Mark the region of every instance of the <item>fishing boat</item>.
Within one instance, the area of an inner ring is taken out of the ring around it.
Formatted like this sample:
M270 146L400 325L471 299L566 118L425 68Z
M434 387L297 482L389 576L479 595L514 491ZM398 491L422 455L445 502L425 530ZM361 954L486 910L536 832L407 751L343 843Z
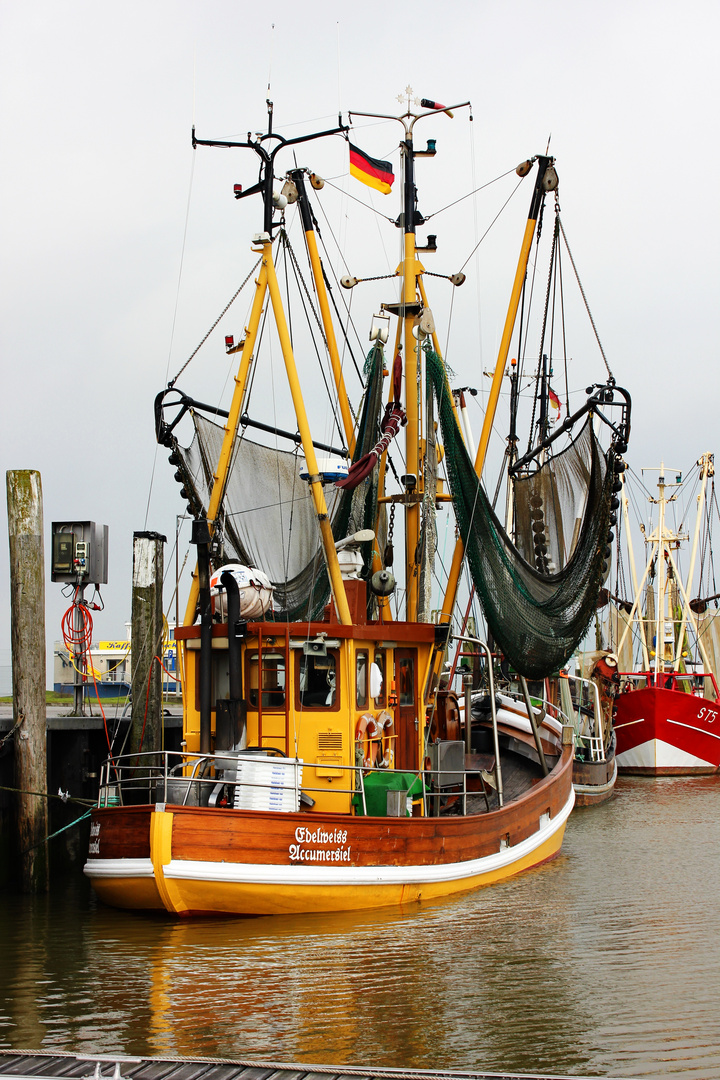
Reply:
M530 731L529 720L532 714L539 725L547 715L566 725L571 724L574 732L573 785L576 807L590 807L604 802L612 796L617 778L616 743L613 727L614 702L618 683L617 660L610 654L604 651L590 659L587 677L564 670L539 682L523 686L518 677L508 677L497 697L498 716L505 718L512 713L514 723L522 723ZM473 693L464 708L470 710L474 723L483 719L483 710L487 711L487 695Z
M618 674L617 659L610 653L602 652L590 658L589 677L585 677L563 673L557 681L564 714L572 719L575 731L575 749L573 769L573 783L577 807L590 807L605 802L612 796L617 778L616 738L613 727L615 697L618 686Z
M422 99L400 116L350 115L401 124L402 206L398 220L403 252L388 299L372 320L361 407L352 413L339 351L327 262L320 259L313 206L324 182L313 169L296 165L281 175L276 159L322 138L349 138L349 125L289 139L273 131L273 105L268 101L268 131L240 142L193 139L194 146L238 147L259 158L260 181L235 197L261 196L262 228L252 241L255 283L247 327L239 344L228 335L225 348L240 357L228 410L193 400L172 382L156 399L156 437L167 449L192 520L197 563L183 626L176 629L183 684L183 745L180 753L139 746L104 763L85 871L100 899L118 907L163 910L182 916L218 913L248 915L364 909L444 897L505 879L556 856L573 803L573 728L560 711L521 715L497 705L495 676L500 664L511 664L527 694L527 679L542 679L565 664L586 629L605 573L616 462L628 428L611 424L613 444L603 452L588 420L574 451L585 450L585 493L563 542L563 569L550 570L544 541L528 562L495 516L481 479L532 244L548 193L558 188L554 160L545 154L526 161L516 170L533 188L500 348L476 453L460 428L427 292L423 253L436 252L435 237L421 244L415 161L436 155L434 139L421 151L414 143L415 124L463 109ZM314 440L296 356L299 346L283 300L291 290L277 275L300 266L289 237L291 212L298 215L312 274L312 290L299 281L327 359L342 445ZM456 695L445 679L462 567L468 563L494 648L476 633L460 635L477 654L488 694L483 716L463 724ZM264 405L261 337L272 321L295 412L289 431L249 413ZM454 508L458 536L440 607L432 610L434 519L438 506ZM393 166L350 145L350 172L381 191L392 189ZM564 434L582 417L612 410L610 384L592 387L583 410L565 422ZM175 434L181 418L191 418L195 436L186 449ZM405 555L395 580L395 516ZM347 273L340 284L353 290L362 280ZM249 439L256 430L272 435L264 444ZM457 289L464 273L442 275ZM549 539L555 518L542 525Z
M668 508L677 501L682 475L673 473L674 481L667 478L664 463L659 470L656 498L648 497L658 513L653 523L641 528L648 555L642 577L638 578L633 555L627 494L623 493L623 509L634 593L632 601L622 602L618 596L605 598L613 612L620 668L620 691L616 699L614 727L617 743L617 761L620 772L653 776L707 774L720 770L720 705L717 681L717 595L692 599L698 551L702 553L699 581L706 580L705 569L712 567L708 525L717 510L714 493L714 455L706 453L697 462L697 511L686 578L682 574L679 552L691 539L682 526L673 529ZM711 496L707 497L708 482L713 485Z

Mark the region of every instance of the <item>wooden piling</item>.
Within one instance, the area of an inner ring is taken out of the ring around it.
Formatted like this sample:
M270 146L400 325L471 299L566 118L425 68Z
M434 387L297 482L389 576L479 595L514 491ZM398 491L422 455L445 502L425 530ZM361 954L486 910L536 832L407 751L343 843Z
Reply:
M156 658L162 659L163 627L162 593L163 575L163 547L167 537L155 532L134 532L133 537L133 570L131 642L132 670L131 692L132 700L130 753L162 750L162 667Z
M46 838L48 833L47 789L45 596L43 517L41 475L36 470L7 470L6 477L10 558L12 670L13 682L15 788L18 793L16 797L16 838L21 887L27 892L43 892L48 890L49 881Z

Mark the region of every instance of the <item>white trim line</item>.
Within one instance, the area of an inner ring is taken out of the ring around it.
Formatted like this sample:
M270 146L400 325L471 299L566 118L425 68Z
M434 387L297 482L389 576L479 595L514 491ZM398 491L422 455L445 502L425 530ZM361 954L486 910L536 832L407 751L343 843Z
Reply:
M114 877L130 878L145 877L150 878L154 877L154 867L150 858L120 858L118 859L88 859L83 869L84 874L89 877L102 878Z
M548 840L566 823L575 801L575 794L572 788L567 802L558 814L529 838L494 854L473 860L438 865L414 866L329 867L319 866L236 863L172 860L162 868L166 879L222 882L233 884L308 886L352 886L371 885L428 884L459 880L506 868L534 851Z
M720 735L697 727L693 725L670 719L671 718L666 718L666 722L677 726L681 726L700 734L707 735L720 740Z

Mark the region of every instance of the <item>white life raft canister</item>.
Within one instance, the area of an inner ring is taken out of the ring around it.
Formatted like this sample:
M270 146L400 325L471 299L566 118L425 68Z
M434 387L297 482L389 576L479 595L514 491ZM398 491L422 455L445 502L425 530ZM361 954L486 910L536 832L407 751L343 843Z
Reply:
M226 591L221 584L221 575L226 571L232 573L238 585L241 618L249 620L260 618L271 607L273 587L265 573L258 569L248 567L235 563L218 568L211 576L210 581L213 609L223 621L227 617L226 602Z

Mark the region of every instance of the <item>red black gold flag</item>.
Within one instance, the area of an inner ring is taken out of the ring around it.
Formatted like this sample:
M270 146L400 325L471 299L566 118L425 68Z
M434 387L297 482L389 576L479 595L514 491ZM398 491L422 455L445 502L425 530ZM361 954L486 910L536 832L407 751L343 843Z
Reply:
M389 194L394 180L392 163L371 157L350 142L350 172L352 176L369 186L385 194Z

